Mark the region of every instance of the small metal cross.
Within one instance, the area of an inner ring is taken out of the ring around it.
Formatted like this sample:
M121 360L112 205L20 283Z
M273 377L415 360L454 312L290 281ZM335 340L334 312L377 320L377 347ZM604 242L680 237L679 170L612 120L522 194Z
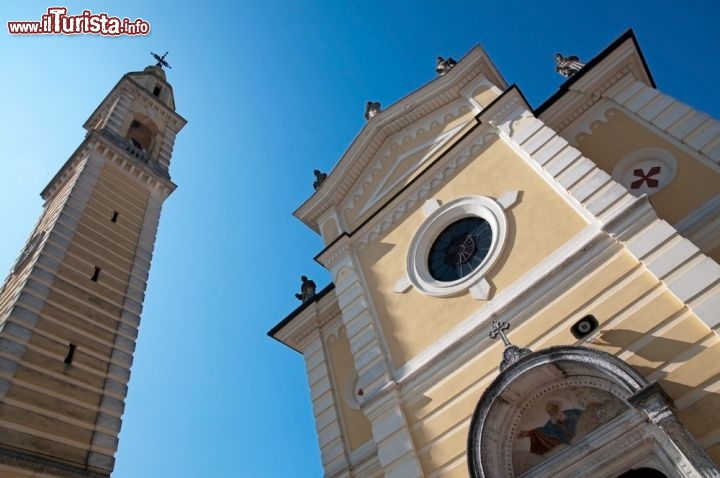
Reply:
M489 337L494 339L500 336L504 343L505 348L503 352L503 358L499 366L500 372L502 372L511 365L526 356L532 354L531 350L525 348L521 348L511 344L504 332L510 329L510 323L493 320Z
M499 334L504 344L507 347L511 345L511 344L504 332L504 331L509 330L510 326L509 322L504 322L493 320L491 326L491 330L488 336L493 339L497 338Z
M168 53L167 51L161 56L151 51L151 55L157 60L157 62L155 66L171 68L171 66L165 61L165 57L166 57Z

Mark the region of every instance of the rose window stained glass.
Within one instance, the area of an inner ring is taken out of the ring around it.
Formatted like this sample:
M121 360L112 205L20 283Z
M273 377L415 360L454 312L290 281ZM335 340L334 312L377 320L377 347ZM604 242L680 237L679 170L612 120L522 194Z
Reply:
M430 275L435 279L442 282L452 282L467 276L480 266L487 256L491 247L493 238L492 229L488 221L480 217L474 216L461 219L451 224L441 232L431 247L428 256L428 267Z

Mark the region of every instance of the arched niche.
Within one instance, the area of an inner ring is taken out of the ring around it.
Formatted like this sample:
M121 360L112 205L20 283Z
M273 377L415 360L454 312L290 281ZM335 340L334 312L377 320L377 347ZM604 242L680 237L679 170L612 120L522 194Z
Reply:
M151 151L154 145L155 138L158 133L158 126L149 118L141 113L136 113L131 120L126 133L125 138L129 146L137 149L140 154L144 157Z
M560 346L525 355L502 371L481 397L472 419L468 441L468 464L471 478L552 478L587 476L595 478L616 478L620 476L646 476L624 474L636 469L654 470L669 478L692 477L720 477L720 473L707 455L679 421L672 410L670 400L658 385L648 383L644 377L623 361L607 353L583 347Z

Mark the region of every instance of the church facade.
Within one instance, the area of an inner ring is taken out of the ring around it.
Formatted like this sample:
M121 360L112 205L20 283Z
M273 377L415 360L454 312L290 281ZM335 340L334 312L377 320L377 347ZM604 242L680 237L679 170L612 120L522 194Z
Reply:
M83 125L88 134L41 194L44 201L42 214L0 292L0 476L7 478L33 477L108 478L113 470L127 387L162 203L176 188L168 173L175 137L187 122L175 112L174 94L161 66L164 57L158 57L158 65L124 75Z
M657 90L632 31L626 33L588 63L560 56L557 69L569 77L557 93L536 109L530 108L518 87L508 86L482 48L476 47L458 62L438 59L438 78L384 110L367 110L368 122L329 175L317 183L315 192L294 214L320 236L325 246L315 259L330 271L333 283L313 294L268 333L304 356L325 477L624 477L629 476L720 477L720 264L720 123Z

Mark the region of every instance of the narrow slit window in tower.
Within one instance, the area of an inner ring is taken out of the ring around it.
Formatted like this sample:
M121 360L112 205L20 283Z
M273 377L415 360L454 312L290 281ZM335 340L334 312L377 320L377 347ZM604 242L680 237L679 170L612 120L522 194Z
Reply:
M71 364L73 359L74 354L77 346L74 344L70 343L68 348L68 352L66 357L64 361L65 364Z
M97 282L98 280L101 269L97 267L95 267L94 270L94 272L91 278L91 279L93 282Z
M118 219L118 215L119 215L118 211L113 211L112 217L111 218L111 222L116 223Z

